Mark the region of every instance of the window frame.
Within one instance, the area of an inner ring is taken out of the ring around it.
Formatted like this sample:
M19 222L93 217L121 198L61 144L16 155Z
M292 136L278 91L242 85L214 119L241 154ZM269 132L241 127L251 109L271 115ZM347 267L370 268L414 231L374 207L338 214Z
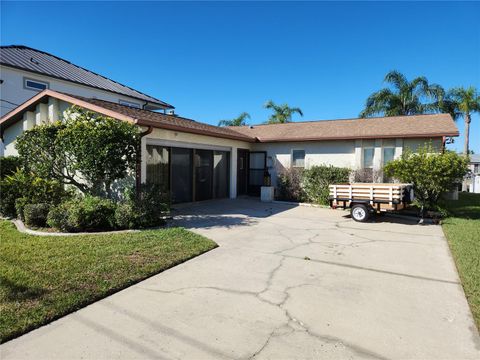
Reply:
M290 155L291 161L291 167L294 168L305 168L306 153L305 149L301 148L293 148L295 149L291 149L291 157ZM295 165L294 160L294 159L293 155L295 151L303 151L303 165Z
M388 149L392 149L393 151L393 156L391 160L388 162L395 160L395 158L396 148L393 146L385 146L387 147L382 147L382 164L384 167L387 163L385 161L385 150Z
M367 147L363 147L362 150L362 168L369 169L373 169L375 160L375 147L373 146L369 146ZM371 166L365 166L365 151L367 150L372 150L372 161Z
M23 78L23 88L27 90L35 91L40 92L50 88L50 83L46 81L38 80L32 78L24 77ZM45 89L41 89L33 87L27 85L27 82L31 82L43 85L45 86Z
M125 106L132 107L130 108L142 109L142 106L140 104L133 102L121 99L119 99L119 104Z

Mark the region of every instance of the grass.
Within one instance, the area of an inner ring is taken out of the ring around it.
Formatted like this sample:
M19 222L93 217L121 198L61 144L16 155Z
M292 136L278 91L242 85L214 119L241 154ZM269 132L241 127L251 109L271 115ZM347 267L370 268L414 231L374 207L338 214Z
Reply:
M477 326L480 330L480 194L464 193L459 193L459 201L447 201L447 207L451 215L443 222L442 226L449 243L462 283L464 290Z
M181 228L172 228L131 233L64 237L42 236L33 236L18 232L12 222L0 220L0 342L4 342L78 309L86 305L216 247L215 242Z

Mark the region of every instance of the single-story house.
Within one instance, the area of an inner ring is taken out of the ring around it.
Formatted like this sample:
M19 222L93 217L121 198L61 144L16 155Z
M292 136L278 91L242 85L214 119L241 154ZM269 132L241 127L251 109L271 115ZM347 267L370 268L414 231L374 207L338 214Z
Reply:
M141 152L141 163L138 167L137 181L159 183L171 192L173 202L185 202L227 197L234 198L240 195L258 193L267 169L275 186L280 171L293 167L308 167L323 164L359 169L367 168L380 171L384 163L400 156L405 148L415 149L429 141L439 151L443 150L447 138L459 135L458 130L450 115L440 114L298 122L283 124L224 127L213 126L175 115L170 115L127 106L113 102L63 93L46 89L0 119L0 129L5 155L16 155L15 139L22 132L36 125L61 119L65 110L74 105L120 120L138 125L142 129Z

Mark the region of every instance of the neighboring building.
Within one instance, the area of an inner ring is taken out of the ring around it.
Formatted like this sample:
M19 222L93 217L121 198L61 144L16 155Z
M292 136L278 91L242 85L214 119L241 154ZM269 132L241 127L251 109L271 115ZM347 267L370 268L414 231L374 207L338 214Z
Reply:
M282 170L293 167L308 167L321 164L348 167L352 169L366 169L380 170L385 162L399 157L406 148L414 149L430 141L438 151L442 151L447 137L458 136L458 130L451 116L447 114L424 115L304 122L236 127L218 127L171 115L121 105L116 101L108 101L61 93L47 89L0 119L0 129L7 156L17 154L14 146L16 137L22 132L36 125L62 119L64 110L74 105L123 121L134 123L141 127L144 135L141 142L142 158L136 180L158 183L171 192L174 202L184 202L226 197L234 198L239 195L257 194L263 182L266 169L272 176L272 184L276 184L277 176Z
M48 89L91 98L96 98L135 107L151 110L159 110L172 109L172 106L160 100L81 67L61 58L42 51L19 45L0 46L0 116L2 116L43 90Z
M480 193L480 155L478 154L472 154L468 157L470 157L469 167L469 171L470 171L465 181L467 186L467 191L475 193Z

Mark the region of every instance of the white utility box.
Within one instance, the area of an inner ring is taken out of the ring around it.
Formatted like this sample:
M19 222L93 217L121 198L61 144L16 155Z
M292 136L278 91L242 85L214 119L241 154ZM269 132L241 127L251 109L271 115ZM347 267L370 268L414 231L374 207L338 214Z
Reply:
M264 202L272 202L274 199L274 187L272 186L262 186L261 189L261 201Z

